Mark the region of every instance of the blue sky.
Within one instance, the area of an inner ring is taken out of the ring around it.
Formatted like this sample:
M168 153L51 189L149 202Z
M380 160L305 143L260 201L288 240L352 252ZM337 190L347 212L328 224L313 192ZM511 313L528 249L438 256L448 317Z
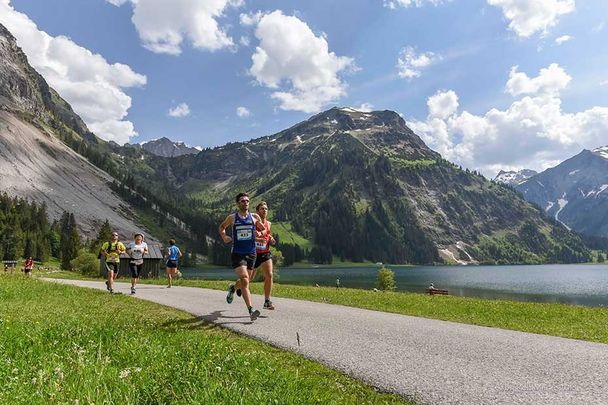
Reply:
M349 106L362 109L398 111L427 144L452 161L491 176L501 169L544 169L587 148L595 148L608 143L608 2L563 0L380 0L356 1L142 0L44 0L0 0L0 21L11 30L37 70L69 101L93 131L105 139L136 143L165 136L195 146L211 147L272 134L333 106Z

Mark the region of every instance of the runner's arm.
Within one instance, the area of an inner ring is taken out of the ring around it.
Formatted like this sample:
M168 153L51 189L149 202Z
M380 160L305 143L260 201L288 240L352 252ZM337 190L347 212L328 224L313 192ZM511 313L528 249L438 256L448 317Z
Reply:
M226 218L220 225L218 229L219 229L220 236L224 243L230 243L232 240L232 238L226 234L226 228L233 225L234 223L234 216L231 214L226 217Z
M270 238L269 241L271 245L276 245L276 241L270 232L271 226L271 222L267 220L269 233Z
M252 213L252 218L254 219L255 225L257 231L256 235L258 235L262 237L266 235L266 230L264 226L261 222L261 219L257 213Z

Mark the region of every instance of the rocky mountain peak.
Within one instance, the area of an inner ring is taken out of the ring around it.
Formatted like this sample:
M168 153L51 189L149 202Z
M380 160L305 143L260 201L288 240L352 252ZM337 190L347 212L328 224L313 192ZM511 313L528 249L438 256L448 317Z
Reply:
M190 154L196 154L200 151L193 147L188 147L185 143L181 142L175 142L163 136L162 138L146 142L141 144L142 149L147 151L158 156L167 157L173 157L185 155Z
M338 137L347 136L354 142L361 143L371 151L380 154L388 153L397 157L408 160L425 159L438 159L440 155L428 148L420 138L408 127L403 119L396 112L387 110L383 111L364 112L348 107L339 108L335 107L320 113L302 122L267 139L278 144L290 144L297 145L313 141L318 141ZM339 142L345 142L342 138Z
M494 179L494 181L504 184L513 186L521 184L526 181L531 177L538 174L536 171L528 169L523 169L519 171L503 171L502 169Z

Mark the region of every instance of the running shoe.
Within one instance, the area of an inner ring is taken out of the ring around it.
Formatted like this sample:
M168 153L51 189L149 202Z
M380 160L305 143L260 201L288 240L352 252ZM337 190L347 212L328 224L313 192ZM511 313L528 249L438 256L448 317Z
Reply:
M250 317L251 321L255 321L260 315L260 311L258 310L252 310L254 311L250 312Z
M112 294L114 292L113 289L109 288L108 291Z
M272 310L276 309L275 308L273 304L270 300L265 300L263 307L265 309Z
M171 288L171 285L169 285L165 288Z
M228 293L226 297L226 301L229 305L230 304L233 302L234 292L235 294L235 289L233 284L230 284L228 288Z
M135 288L132 287L131 289L131 293L133 296L136 292Z
M236 295L239 297L241 297L242 293L241 289L236 289Z
M106 280L105 282L107 290L110 291L110 289L108 281Z

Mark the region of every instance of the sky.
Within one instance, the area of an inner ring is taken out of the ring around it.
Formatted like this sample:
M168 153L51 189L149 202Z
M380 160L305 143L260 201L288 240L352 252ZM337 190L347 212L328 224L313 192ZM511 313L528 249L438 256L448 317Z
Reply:
M273 134L334 106L355 108L362 111L393 110L432 148L451 161L492 178L500 170L547 169L585 149L594 149L608 143L608 0L304 0L0 0L0 21L13 33L32 65L68 101L93 132L103 139L132 144L165 137L193 146L212 147Z

